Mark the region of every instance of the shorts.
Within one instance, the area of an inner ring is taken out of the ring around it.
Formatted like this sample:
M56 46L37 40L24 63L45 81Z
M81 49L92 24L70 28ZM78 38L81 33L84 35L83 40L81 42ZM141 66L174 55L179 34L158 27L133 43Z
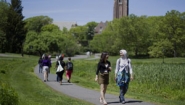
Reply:
M47 66L43 66L43 72L47 71L48 72L49 71L49 67Z

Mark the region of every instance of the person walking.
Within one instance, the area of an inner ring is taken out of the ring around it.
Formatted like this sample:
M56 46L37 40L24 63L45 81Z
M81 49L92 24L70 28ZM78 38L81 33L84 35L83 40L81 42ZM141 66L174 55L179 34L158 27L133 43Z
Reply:
M63 75L65 71L65 61L64 63L62 55L56 63L56 70L59 66L60 64L63 70L59 71L56 72L58 79L58 80L60 83L60 85L62 85Z
M39 73L42 73L42 60L43 60L41 56L38 61L39 67Z
M71 58L69 56L68 61L66 64L66 75L68 83L70 83L71 75L73 71L73 63L71 62Z
M48 77L49 67L51 66L51 62L48 57L46 54L42 62L43 69L44 75L44 82L48 81Z
M129 84L130 80L133 80L133 73L131 64L131 60L127 58L127 51L123 49L121 51L120 49L120 53L119 51L121 57L118 59L117 59L116 63L115 74L115 78L116 82L119 87L120 90L119 99L122 104L125 104L125 97L124 97L128 89Z
M107 54L109 53L102 53L101 56L100 60L97 66L95 81L99 81L98 82L100 86L100 100L99 98L101 104L107 105L107 103L105 99L105 96L108 84L109 84L109 73L111 70L111 64L108 60L109 55Z

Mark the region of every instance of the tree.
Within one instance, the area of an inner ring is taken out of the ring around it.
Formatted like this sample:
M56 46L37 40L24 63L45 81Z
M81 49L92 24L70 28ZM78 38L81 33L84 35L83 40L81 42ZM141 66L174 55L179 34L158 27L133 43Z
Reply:
M23 54L22 49L23 45L22 45L25 39L26 31L24 27L25 24L23 20L24 16L22 15L22 11L23 7L21 5L21 0L11 0L10 9L9 7L8 15L6 31L6 41L7 39L6 47L9 53L10 52L14 53L18 53L22 52Z
M87 27L87 31L86 36L87 34L87 40L92 40L95 33L94 30L94 28L99 24L93 21L92 22L88 22L85 26Z
M79 43L83 46L87 46L88 45L83 43L86 42L87 42L87 34L86 36L87 31L87 27L85 26L78 26L73 28L72 29L71 27L70 32Z
M7 21L8 15L7 17L8 13L7 15L8 9L8 5L5 1L1 0L0 3L0 15L1 13L0 20L0 38L1 42L0 40L0 46L1 52L5 53L3 52L5 52L6 45L5 47L6 41L6 29Z
M34 16L36 17L32 17L25 19L26 24L25 27L28 31L34 31L38 33L40 33L42 31L42 27L46 25L51 24L53 20L49 17L47 16Z
M183 50L184 51L185 51L183 46L184 46L184 40L185 42L184 38L185 32L184 30L185 26L185 14L181 14L180 12L175 10L171 10L170 12L168 11L163 19L162 23L160 25L160 30L159 30L161 33L163 37L163 39L166 39L166 37L173 46L173 49L171 51L171 56L175 56L173 57L180 56Z
M53 24L49 24L47 25L46 25L42 27L41 26L41 31L47 31L51 32L55 30L60 30L58 26Z

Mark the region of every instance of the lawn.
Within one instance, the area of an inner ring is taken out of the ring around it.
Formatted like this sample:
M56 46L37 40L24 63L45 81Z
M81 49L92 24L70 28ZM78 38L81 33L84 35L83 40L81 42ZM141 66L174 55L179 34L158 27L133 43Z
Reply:
M43 81L38 78L34 72L34 69L37 64L38 58L40 57L30 56L26 56L22 57L19 55L10 55L16 57L0 57L0 93L3 93L1 89L6 85L4 84L9 85L6 87L10 87L13 89L4 89L7 90L7 94L12 95L13 91L18 95L18 101L19 101L18 105L68 105L66 104L73 105L91 105L91 104L78 99L72 98L56 91L52 89L45 84L44 85ZM12 100L8 98L5 100L9 101ZM11 105L15 105L13 102L12 104L8 104ZM0 104L4 105L1 103L0 103Z
M185 69L184 71L185 65L185 58L165 58L163 64L163 59L153 58L151 59L132 59L131 63L133 68L134 75L134 79L130 84L129 90L125 97L130 98L139 99L141 100L151 102L156 104L177 105L185 105ZM96 90L99 90L99 85L94 81L97 64L99 60L98 59L94 59L90 60L87 58L88 59L74 60L73 59L74 67L74 72L72 76L72 82L82 86L88 88ZM116 60L119 56L110 56L109 59L112 65L113 70L110 74L110 83L108 87L108 93L112 93L113 94L118 95L118 86L116 86L116 84L114 80L114 71Z

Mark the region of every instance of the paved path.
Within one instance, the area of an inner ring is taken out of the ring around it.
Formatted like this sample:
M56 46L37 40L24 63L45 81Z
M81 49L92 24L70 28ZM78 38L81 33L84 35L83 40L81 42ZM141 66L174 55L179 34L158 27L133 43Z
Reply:
M49 81L44 83L48 84L47 85L56 90L69 96L83 100L87 101L96 105L102 105L99 101L100 94L99 91L92 90L81 87L73 83L67 83L67 81L65 80L63 80L63 84L61 85L57 82L56 81L56 75L54 74L49 74ZM118 96L113 95L109 94L106 94L106 100L108 104L109 105L121 105L123 104L119 103ZM139 100L131 99L126 99L126 105L152 105L154 104L147 103ZM43 74L38 72L38 65L37 65L34 70L35 72L42 81L43 79ZM87 58L87 56L74 56L76 57L72 57L72 60L76 59ZM66 58L63 59L66 60Z

